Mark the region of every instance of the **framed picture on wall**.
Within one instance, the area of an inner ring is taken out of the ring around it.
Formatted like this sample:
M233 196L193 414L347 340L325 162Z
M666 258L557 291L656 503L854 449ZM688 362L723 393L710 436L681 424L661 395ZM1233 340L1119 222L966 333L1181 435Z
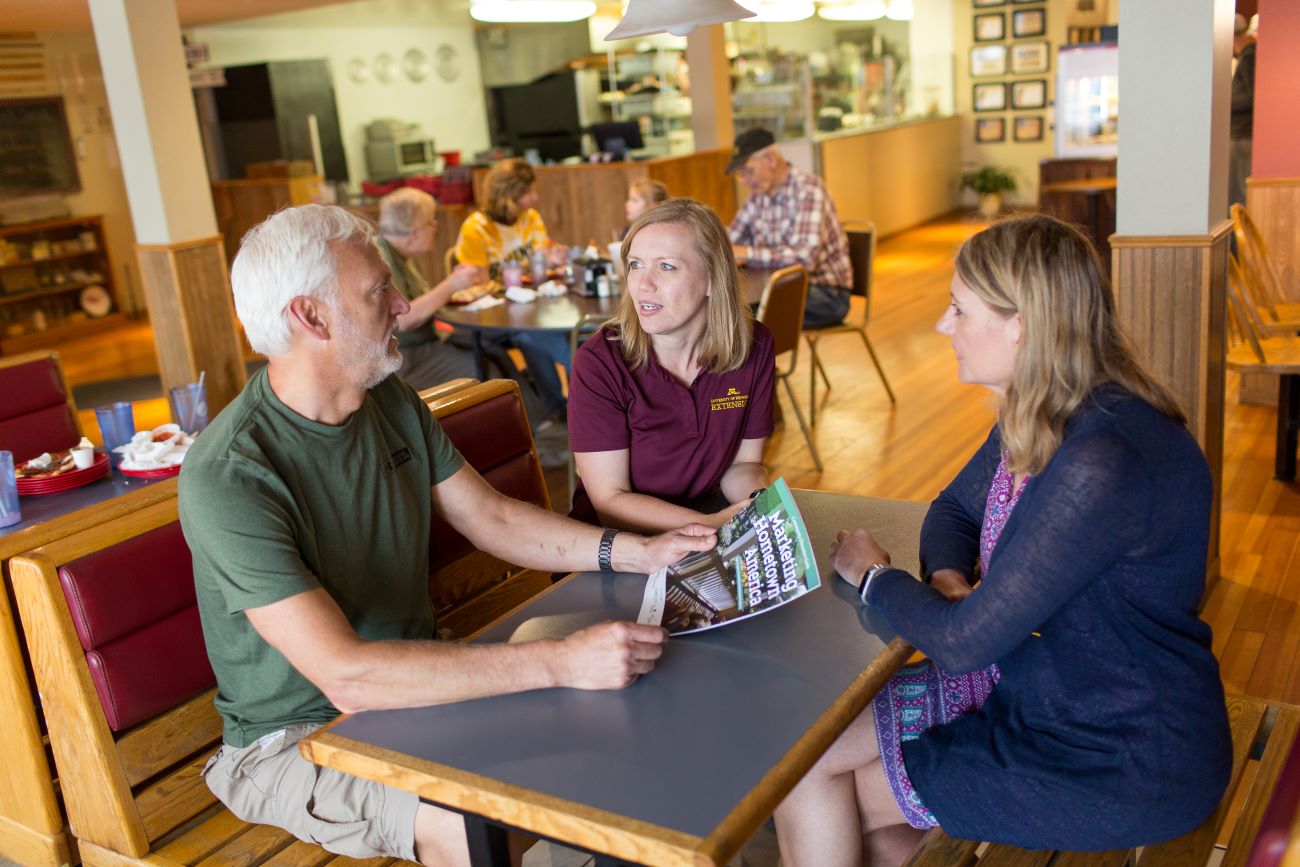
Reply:
M1012 44L1010 54L1010 68L1012 74L1043 73L1049 71L1050 47L1047 41Z
M1047 84L1046 79L1035 79L1031 80L1019 81L1011 83L1011 109L1038 109L1046 107L1047 99Z
M1012 33L1014 38L1019 38L1043 36L1046 32L1045 8L1012 10Z
M974 83L972 90L972 103L974 112L1001 111L1007 108L1007 94L1006 85L1000 82Z
M972 4L974 8L979 8L1003 6L1007 4L1007 0L973 0Z
M1035 142L1042 141L1044 137L1044 118L1040 115L1015 117L1013 127L1013 141L1018 142Z
M974 16L974 42L983 42L1000 41L1006 38L1006 21L1005 14L1000 12L978 14Z
M970 74L972 78L999 76L1006 74L1007 68L1007 46L1003 44L994 45L975 45L970 50Z
M989 143L1004 142L1006 138L1006 120L1002 116L992 118L976 118L975 133L975 143Z

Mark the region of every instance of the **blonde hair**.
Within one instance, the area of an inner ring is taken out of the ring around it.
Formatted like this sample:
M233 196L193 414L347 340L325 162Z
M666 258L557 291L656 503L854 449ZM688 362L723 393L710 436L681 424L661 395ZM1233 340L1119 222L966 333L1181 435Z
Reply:
M666 184L658 180L647 178L638 178L629 185L629 196L635 194L647 203L647 207L652 207L669 199L671 195Z
M1117 384L1184 425L1187 418L1172 394L1138 360L1115 315L1114 299L1095 248L1082 231L1046 215L1031 215L1002 220L968 240L957 255L955 272L964 284L1002 317L1021 316L1021 336L1012 379L998 412L998 425L1003 446L1009 451L1011 472L1035 474L1043 470L1063 440L1066 424L1096 387L1104 383Z
M690 231L695 252L700 257L709 280L707 307L707 324L697 354L698 363L712 373L722 373L737 369L748 358L753 341L753 316L741 293L737 268L727 232L716 213L708 206L691 198L671 198L648 210L632 224L621 245L620 258L626 274L630 248L637 235L648 226L659 224L683 225ZM647 363L651 347L650 337L642 328L631 293L625 290L617 315L606 324L610 331L609 339L620 341L622 355L634 371Z
M504 225L513 225L520 213L518 202L536 182L536 176L531 166L523 159L509 159L498 162L489 169L482 182L482 200L481 209L491 220Z

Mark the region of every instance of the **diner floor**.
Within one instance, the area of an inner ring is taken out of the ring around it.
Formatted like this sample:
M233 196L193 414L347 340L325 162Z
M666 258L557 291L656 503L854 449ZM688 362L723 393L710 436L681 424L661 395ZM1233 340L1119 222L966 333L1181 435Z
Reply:
M834 388L828 393L819 385L815 437L826 470L817 473L782 388L785 424L773 435L766 457L774 476L784 476L792 486L881 497L929 500L952 478L985 437L994 418L992 397L985 391L957 383L955 362L948 341L931 327L947 305L953 255L960 243L984 224L956 214L884 240L878 245L870 334L899 401L892 406L859 340L852 334L824 339L821 351ZM1224 457L1220 579L1209 594L1203 615L1211 625L1226 689L1270 700L1300 703L1300 493L1300 487L1271 479L1275 413L1270 407L1238 406L1236 375L1229 374ZM149 324L136 321L117 331L58 346L71 384L157 373ZM137 425L154 425L167 420L166 402L157 398L137 404ZM797 398L807 412L809 358L805 349L800 352L794 384ZM568 502L564 471L551 471L548 478L557 507ZM82 409L83 428L95 435L93 412ZM747 864L776 863L771 847L767 856L748 859ZM582 863L557 853L555 867Z

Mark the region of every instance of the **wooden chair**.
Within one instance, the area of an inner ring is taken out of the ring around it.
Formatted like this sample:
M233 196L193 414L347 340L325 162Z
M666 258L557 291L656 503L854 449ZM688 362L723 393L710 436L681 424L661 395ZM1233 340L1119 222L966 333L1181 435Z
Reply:
M853 278L852 294L862 298L861 317L852 322L848 317L840 324L814 329L805 329L803 333L811 351L812 361L810 372L810 424L815 425L816 409L815 385L817 372L821 375L828 392L832 386L818 354L818 342L823 336L845 333L856 333L860 337L892 403L897 401L867 333L870 316L871 289L876 238L874 226L870 221L859 223L848 223L844 226L848 239Z
M1255 305L1249 303L1241 285L1241 273L1230 256L1228 290L1229 310L1235 324L1235 331L1246 339L1229 349L1226 358L1227 367L1242 373L1262 373L1277 374L1279 381L1278 414L1275 453L1275 479L1290 481L1295 479L1297 439L1300 431L1300 336L1270 336Z
M778 363L776 376L784 386L817 470L821 473L823 465L790 383L790 378L796 369L799 343L808 287L808 271L802 266L796 265L780 269L772 273L764 289L756 319L768 327L773 336L775 353L778 357L788 353L788 365L783 369Z
M68 449L79 441L82 435L75 407L56 352L45 350L0 359L0 421L0 449L13 452L15 462L21 462L46 452Z
M1289 292L1279 274L1269 253L1265 240L1245 207L1235 203L1231 209L1238 261L1244 280L1243 286L1255 304L1266 312L1265 322L1283 331L1300 331L1300 303L1293 302L1296 286Z
M180 529L176 500L160 502L13 559L12 576L69 818L85 865L237 863L349 864L351 859L337 858L278 829L244 823L215 801L200 772L221 738L222 723L212 703L216 683L208 662L197 610L190 555ZM392 859L372 859L375 865L394 863Z
M475 378L463 377L446 381L417 392L424 403L431 408L443 398L452 393L479 383Z
M429 405L432 412L463 457L492 486L506 495L550 509L549 495L517 383L511 380L492 380L450 392ZM551 574L522 568L475 549L468 540L435 514L430 531L430 594L437 617L440 637L462 638L551 585Z
M1206 867L1219 839L1229 839L1219 867L1242 867L1250 855L1266 809L1279 786L1286 760L1293 750L1300 725L1300 706L1267 702L1244 696L1228 696L1227 707L1232 733L1234 761L1229 786L1217 810L1193 831L1174 840L1133 851L1089 852L1026 851L1010 846L952 839L939 828L930 829L905 863L905 867L966 867L977 863L982 867L1125 867ZM1288 815L1285 822L1289 828L1295 816ZM1290 787L1298 781L1288 776ZM1239 801L1240 810L1229 809ZM1250 867L1263 867L1251 860ZM977 850L987 847L977 856Z

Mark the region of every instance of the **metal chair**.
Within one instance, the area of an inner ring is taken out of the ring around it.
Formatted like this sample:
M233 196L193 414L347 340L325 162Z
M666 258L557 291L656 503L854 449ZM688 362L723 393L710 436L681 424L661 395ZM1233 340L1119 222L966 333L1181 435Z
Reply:
M881 379L891 403L897 402L895 396L867 334L867 327L870 316L870 293L872 281L876 234L873 223L865 221L858 223L848 223L844 226L848 239L853 279L852 294L863 298L860 318L853 322L847 317L843 323L814 329L805 329L803 333L811 351L812 363L810 370L810 424L815 425L816 411L815 382L819 372L828 391L832 387L818 354L818 342L823 336L842 333L858 333Z
M772 273L764 289L756 318L771 331L774 341L774 352L778 357L788 353L788 366L783 369L777 364L776 376L784 385L817 470L821 473L823 465L789 381L797 366L797 357L809 281L808 272L803 266L796 265L780 269Z
M570 332L570 357L575 359L578 348L585 338L597 332L602 325L611 318L608 314L600 313L586 313L575 323ZM567 478L570 509L572 508L577 476L576 462L572 448L568 450L567 471Z

